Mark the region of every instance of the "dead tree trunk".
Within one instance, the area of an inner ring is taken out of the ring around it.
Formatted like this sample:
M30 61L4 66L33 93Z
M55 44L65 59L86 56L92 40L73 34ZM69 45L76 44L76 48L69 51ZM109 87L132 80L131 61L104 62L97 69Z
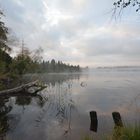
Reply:
M23 93L23 94L26 93L30 93L28 90L29 88L34 87L40 87L40 89L37 89L34 93L38 93L36 91L40 91L41 88L41 90L47 87L45 86L43 86L38 84L38 80L36 81L25 84L22 85L14 88L1 91L0 92L0 97L2 95L6 95L18 93L20 94Z

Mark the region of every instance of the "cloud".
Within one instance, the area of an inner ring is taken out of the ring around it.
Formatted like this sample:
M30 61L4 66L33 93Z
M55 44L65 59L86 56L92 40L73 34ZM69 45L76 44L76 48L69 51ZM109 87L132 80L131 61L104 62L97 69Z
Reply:
M101 0L49 0L31 0L27 1L19 0L5 0L3 1L1 0L1 6L4 11L6 16L5 20L8 27L12 29L20 39L24 39L26 46L32 50L41 45L44 50L44 59L51 59L53 58L67 62L67 63L80 64L84 66L87 65L95 66L96 65L125 65L123 64L132 65L140 65L139 61L140 59L140 46L139 48L140 40L140 29L139 25L137 21L133 21L127 20L129 16L125 16L121 22L117 23L110 23L109 20L112 14L106 14L111 8L112 4L112 0L101 1ZM136 17L132 14L131 17L133 19Z

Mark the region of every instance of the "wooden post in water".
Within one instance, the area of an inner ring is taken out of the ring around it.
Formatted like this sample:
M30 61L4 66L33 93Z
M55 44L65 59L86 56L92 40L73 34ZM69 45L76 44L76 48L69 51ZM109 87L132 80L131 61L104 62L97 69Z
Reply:
M113 112L112 115L115 125L116 126L123 127L123 124L120 113L118 112Z
M97 132L98 124L97 114L96 111L90 111L90 119L91 121L90 126L90 130L96 132Z

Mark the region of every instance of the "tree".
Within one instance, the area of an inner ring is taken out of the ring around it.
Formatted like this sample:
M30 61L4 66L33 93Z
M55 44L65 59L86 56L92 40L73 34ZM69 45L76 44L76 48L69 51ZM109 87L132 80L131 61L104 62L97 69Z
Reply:
M55 60L53 58L51 61L51 68L54 73L55 71Z
M126 8L130 7L130 6L135 8L136 12L139 12L140 8L140 1L138 0L117 0L113 3L114 7L114 11L113 9L114 13L113 11L113 16L118 16L116 15L120 16L123 10Z
M36 62L41 63L41 62L43 58L42 56L43 50L40 46L38 49L36 49L32 57L33 61Z
M8 72L10 69L10 67L9 67L12 62L12 58L10 57L8 53L0 49L0 72L3 73Z
M32 63L32 59L31 59L29 50L26 48L22 48L21 52L19 53L17 57L14 58L11 66L11 70L12 72L17 74L22 75L30 70L32 67L31 68Z
M4 22L2 21L1 20L4 15L2 11L0 9L0 49L4 51L10 51L11 49L7 44L8 40L8 36L7 38L8 32L8 28L6 27Z
M9 65L12 61L12 59L8 53L11 49L10 48L7 44L8 40L8 36L7 38L8 33L8 29L5 25L5 24L2 20L2 18L4 15L2 11L0 9L0 73L4 73L9 71Z

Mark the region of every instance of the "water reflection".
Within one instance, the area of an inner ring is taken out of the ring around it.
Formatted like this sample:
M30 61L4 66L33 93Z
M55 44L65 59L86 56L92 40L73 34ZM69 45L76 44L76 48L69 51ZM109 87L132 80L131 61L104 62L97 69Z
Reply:
M101 134L109 133L114 127L113 119L111 115L113 111L120 112L124 119L125 112L128 112L127 107L129 102L135 97L137 97L137 103L138 101L138 96L134 96L139 94L139 84L140 76L134 74L118 73L113 73L97 72L90 75L90 76L82 74L46 74L34 76L36 80L37 79L41 79L48 87L42 91L38 92L38 96L24 96L4 97L0 97L0 125L3 128L1 132L6 137L11 140L32 140L30 139L39 140L37 139L46 140L73 140L71 139L81 140L85 136L91 132L89 131L99 132L97 133L91 133L99 137L96 139L100 139ZM27 74L24 78L28 81L32 77ZM98 112L98 118L96 117ZM137 110L139 107L137 105ZM89 130L90 125L90 131Z
M59 132L63 135L61 136L67 137L70 133L72 128L71 127L71 119L72 113L75 109L76 110L75 102L73 101L72 94L72 85L71 81L69 82L65 82L64 86L63 84L56 83L55 86L49 85L49 87L45 90L42 92L46 94L42 94L44 100L45 97L47 97L47 99L44 105L41 110L38 114L37 118L35 119L36 123L36 127L38 128L42 127L43 122L44 120L46 124L50 126L50 128L49 128L47 126L47 133L46 131L47 135L49 130L50 129L51 129L51 125L58 125L54 127L61 127L60 129L61 131ZM55 135L55 133L50 139L53 137L57 137ZM51 133L53 133L52 131Z
M10 137L10 138L14 136L14 140L18 139L17 132L20 131L24 133L18 133L23 136L24 139L31 139L30 136L26 136L26 132L25 128L29 127L29 124L31 128L28 134L33 135L32 138L37 140L40 136L40 133L44 138L43 137L42 140L47 138L50 139L58 139L58 135L60 135L64 138L68 137L71 132L72 128L71 129L72 117L72 112L77 109L76 108L75 103L72 96L73 82L75 80L79 81L80 77L80 74L63 74L55 75L57 74L51 75L44 75L40 78L48 87L42 91L39 92L37 97L29 96L21 96L9 97L14 99L12 101L14 108L11 114L14 112L14 114L16 113L21 116L19 121L18 128L13 131L13 133L8 133L8 137ZM60 129L57 135L54 129L55 127L59 129ZM39 133L33 134L32 134L34 131ZM51 131L51 136L50 133L50 129ZM24 121L24 125L23 127L23 123ZM21 136L20 139L22 139ZM21 107L23 108L18 108ZM21 112L19 111L22 110Z
M0 99L0 140L6 140L7 138L7 134L10 132L14 131L14 130L18 124L19 121L20 123L21 115L20 117L18 113L16 110L16 114L11 113L14 108L15 105L22 106L23 108L22 113L25 109L24 105L25 106L29 106L32 102L32 98L34 97L38 98L38 103L41 103L42 101L42 97L40 95L34 96L29 96L31 95L27 96L29 95L22 96L18 94L16 95L13 96L15 97L9 96L1 96Z
M24 79L25 82L31 80L35 79L39 79L43 82L48 85L55 86L57 83L62 84L65 82L73 80L79 80L81 75L81 73L59 73L61 74L56 73L56 74L54 73L52 74L41 74L29 75L25 75L23 79Z
M9 129L9 125L8 114L12 109L12 106L9 104L7 104L9 100L9 98L7 97L1 97L0 100L0 139L4 139L6 135L6 133Z
M20 106L30 105L31 101L32 101L32 97L28 96L17 96L16 99L15 104L19 105Z

